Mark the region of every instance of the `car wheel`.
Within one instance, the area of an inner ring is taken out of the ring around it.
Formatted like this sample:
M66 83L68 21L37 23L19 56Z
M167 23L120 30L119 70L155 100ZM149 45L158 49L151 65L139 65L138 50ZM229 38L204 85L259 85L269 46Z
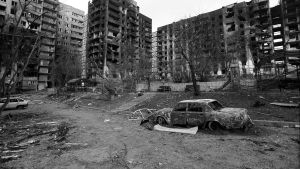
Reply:
M157 123L162 126L165 126L167 124L164 118L162 117L158 117L157 119Z
M24 107L22 106L17 106L17 109L22 110L20 109L24 109Z
M245 125L241 128L243 132L248 132L250 128L248 125Z
M214 131L219 130L221 128L219 123L214 121L210 121L208 124L208 126L209 130Z

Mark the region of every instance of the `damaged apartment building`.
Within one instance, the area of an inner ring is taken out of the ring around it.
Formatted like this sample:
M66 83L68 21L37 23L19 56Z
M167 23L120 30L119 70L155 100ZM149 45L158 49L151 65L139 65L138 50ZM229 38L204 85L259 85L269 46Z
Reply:
M38 54L36 56L32 57L26 69L23 74L22 79L19 79L18 89L23 90L41 90L54 87L53 74L53 64L56 58L60 57L62 55L66 55L66 50L56 50L60 48L68 49L68 53L78 53L81 57L83 35L84 19L84 12L67 5L61 3L57 0L33 0L29 1L21 0L0 0L0 14L4 19L5 16L18 17L20 16L21 10L19 2L24 3L30 3L29 6L21 17L21 22L20 27L27 28L28 26L30 30L40 34L41 35L41 39L38 50Z
M281 53L284 50L290 52L298 52L299 54L300 48L300 0L281 0L279 5L275 6L276 7L271 8L272 22L273 26L274 48L275 52ZM283 60L283 58L280 59Z
M117 66L126 63L130 62L131 65L139 61L139 55L142 50L151 54L151 44L152 20L149 18L139 13L139 8L134 0L94 0L89 3L88 14L87 55L87 77L95 79L98 72L105 76L110 75L114 77L120 77L121 73Z
M69 62L70 66L76 66L81 67L81 60L84 53L83 38L84 40L84 22L85 18L84 11L78 9L66 4L60 3L59 5L59 9L57 25L57 31L56 50L56 54L55 56L56 62L60 62L63 60ZM75 78L81 77L81 72L77 71L79 68L74 71L72 75ZM69 72L64 72L67 73Z
M272 22L270 13L269 2L268 0L253 0L249 2L234 3L217 10L186 19L164 26L158 28L156 34L157 38L157 48L156 52L157 60L157 72L160 77L164 79L171 79L180 75L190 76L190 71L188 65L183 63L181 54L176 46L176 30L185 25L193 24L195 29L210 36L210 40L209 40L201 46L204 52L203 57L208 57L208 55L214 59L213 65L209 64L207 72L211 75L222 75L231 69L232 73L238 73L242 75L254 74L254 65L257 64L258 58L264 55L272 53L273 49L272 28ZM200 62L198 64L206 64ZM216 49L220 52L215 52Z
M55 51L56 26L57 16L57 7L59 3L58 0L32 0L29 7L26 10L21 17L20 27L27 28L29 25L31 31L40 32L42 36L41 41L39 48L39 53L31 59L26 70L25 71L23 77L19 81L18 87L22 90L41 90L52 86L51 79L51 67L50 65L54 57ZM8 17L19 18L21 14L21 3L27 3L30 1L20 0L0 0L0 16L2 21L6 20ZM5 52L1 53L5 55ZM3 68L4 65L0 65Z

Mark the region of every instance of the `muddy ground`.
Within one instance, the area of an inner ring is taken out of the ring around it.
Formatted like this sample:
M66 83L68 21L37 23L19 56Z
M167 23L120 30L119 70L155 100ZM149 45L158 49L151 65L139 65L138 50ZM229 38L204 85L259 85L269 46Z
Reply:
M82 168L93 169L129 169L153 169L157 168L168 169L218 168L231 169L258 169L262 168L267 169L274 169L299 168L299 129L291 128L278 128L256 127L246 133L237 130L231 131L225 131L211 132L207 130L199 130L196 135L192 135L154 131L150 131L140 126L138 121L132 121L128 120L128 112L121 112L109 113L114 108L106 105L119 105L128 103L131 97L117 99L115 103L99 101L98 105L105 105L99 110L85 108L74 108L69 105L47 101L40 104L31 105L27 110L16 110L6 111L1 118L0 145L2 154L6 144L12 143L28 136L31 130L39 134L39 130L44 131L55 131L61 123L69 125L66 135L65 140L57 141L57 133L34 136L27 139L23 139L19 144L26 143L31 140L36 140L36 142L29 145L20 152L12 153L20 156L14 160L0 163L0 168L48 168L63 169L67 168L72 169ZM30 125L43 123L44 122L56 122L54 123L47 123L43 126L30 127ZM7 130L8 126L12 128L17 126L18 130ZM23 116L13 116L20 113Z

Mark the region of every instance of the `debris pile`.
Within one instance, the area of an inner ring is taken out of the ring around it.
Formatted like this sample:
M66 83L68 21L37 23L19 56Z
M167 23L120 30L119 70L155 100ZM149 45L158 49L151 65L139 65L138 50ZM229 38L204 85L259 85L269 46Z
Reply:
M50 144L55 144L66 140L66 137L70 129L70 125L65 122L59 122L39 121L42 115L40 114L34 114L26 112L28 113L14 114L7 114L4 118L0 120L0 153L0 163L4 163L13 160L15 160L22 157L22 153L28 148L32 146L40 145L41 142L46 142Z

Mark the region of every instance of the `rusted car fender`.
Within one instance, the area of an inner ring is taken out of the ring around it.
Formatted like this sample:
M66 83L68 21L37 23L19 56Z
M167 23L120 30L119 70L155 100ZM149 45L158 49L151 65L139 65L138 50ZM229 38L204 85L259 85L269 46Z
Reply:
M173 109L171 108L164 108L159 110L158 110L154 112L154 113L150 115L146 118L141 121L141 124L148 122L153 123L155 123L156 125L158 117L162 117L169 125L171 121L170 114L171 113Z
M212 112L206 119L206 124L203 126L205 126L210 122L216 122L218 123L223 127L227 129L240 128L244 127L243 126L244 121L240 120L242 121L238 122L238 124L236 118L238 117L228 114L224 113Z

